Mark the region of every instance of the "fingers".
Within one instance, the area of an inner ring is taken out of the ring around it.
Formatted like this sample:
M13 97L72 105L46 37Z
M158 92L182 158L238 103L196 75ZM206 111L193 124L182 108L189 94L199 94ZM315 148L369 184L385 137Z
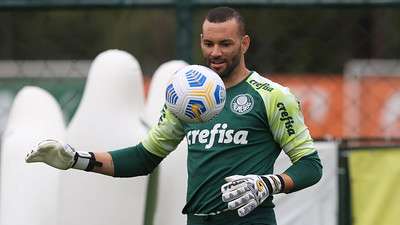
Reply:
M27 163L36 162L42 162L43 160L43 156L47 154L48 154L48 152L55 148L55 147L58 143L57 141L53 140L45 140L41 142L36 146L36 147L26 154L25 160Z
M227 183L221 186L221 192L223 193L225 192L234 190L239 188L245 185L244 182L245 181L244 176L238 175L233 175L235 176L230 176L225 178L225 180Z
M53 140L46 140L44 141L43 141L38 144L37 151L50 151L48 150L57 148L58 144L59 145L61 144L57 141Z
M253 200L250 200L247 204L242 207L238 209L238 214L241 218L242 217L248 214L255 209L258 205L256 201L257 200L251 199Z
M37 151L31 150L31 152L30 152L26 155L25 160L27 163L36 162L35 160L36 156L38 153Z
M241 186L240 186L235 189L231 189L222 193L222 200L225 202L229 202L235 199L237 199L242 196L247 192L250 190L249 187L246 186L246 183L242 183Z
M249 203L250 201L255 199L254 195L252 193L248 192L238 198L232 201L228 202L228 209L233 210L243 206Z
M222 198L223 202L227 202L229 210L238 210L238 215L242 217L246 215L256 208L263 199L259 199L258 193L265 189L260 190L259 184L256 182L259 180L259 176L253 175L248 175L244 176L240 175L235 175L224 178L227 183L221 186Z
M231 182L237 180L238 180L244 177L245 176L239 175L234 175L226 177L223 179L227 182Z
M49 152L51 148L48 147L50 146L39 146L35 149L31 150L32 151L28 153L25 159L26 162L35 162L42 161L43 156Z

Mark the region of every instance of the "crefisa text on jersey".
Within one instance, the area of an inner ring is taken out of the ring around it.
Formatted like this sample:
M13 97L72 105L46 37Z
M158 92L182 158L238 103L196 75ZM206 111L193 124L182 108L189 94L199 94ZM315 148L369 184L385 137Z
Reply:
M189 145L194 144L197 142L201 144L206 144L204 149L208 149L213 146L215 142L229 144L227 143L242 144L247 144L248 142L247 137L249 132L245 130L239 130L235 132L233 129L227 129L228 125L226 123L220 124L222 123L216 123L211 130L206 129L200 130L192 130L187 133L186 137Z
M249 83L253 85L254 85L257 90L260 89L267 90L265 91L271 92L274 88L273 89L269 83L262 83L258 82L255 80L250 80Z
M288 134L289 136L295 134L295 130L293 129L293 125L294 121L292 117L289 115L285 106L282 102L277 103L277 105L280 112L280 120L285 122L285 126Z

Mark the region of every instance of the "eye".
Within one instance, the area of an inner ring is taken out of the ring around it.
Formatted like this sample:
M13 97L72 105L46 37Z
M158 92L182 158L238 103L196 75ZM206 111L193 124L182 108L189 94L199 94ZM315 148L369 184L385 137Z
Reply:
M222 42L220 45L223 47L229 47L233 44L230 42Z
M203 42L204 46L208 47L212 47L213 45L213 43L209 42L204 42L204 44Z

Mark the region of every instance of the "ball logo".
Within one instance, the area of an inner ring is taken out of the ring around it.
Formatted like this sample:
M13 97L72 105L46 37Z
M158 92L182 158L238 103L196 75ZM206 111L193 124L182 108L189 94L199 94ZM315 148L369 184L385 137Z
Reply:
M167 107L176 117L185 122L191 123L204 122L210 120L215 116L223 109L225 102L225 86L220 76L210 69L206 67L198 65L190 65L179 70L173 75L167 86L165 94Z
M241 115L245 114L251 111L254 106L254 101L253 97L249 94L239 94L241 95L237 95L231 102L231 111L235 113Z
M201 116L201 115L207 111L206 107L202 101L191 99L187 105L185 111L185 115L192 119L197 119L198 121L202 121Z

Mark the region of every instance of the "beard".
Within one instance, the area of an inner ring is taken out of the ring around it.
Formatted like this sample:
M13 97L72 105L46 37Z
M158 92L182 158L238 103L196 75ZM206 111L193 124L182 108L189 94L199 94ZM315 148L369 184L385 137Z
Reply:
M240 57L241 57L239 53L238 53L234 55L230 61L230 62L227 60L220 57L214 58L206 58L205 60L207 64L208 67L213 70L222 78L230 78L228 77L232 76L232 72L236 69L240 62ZM215 61L220 62L225 62L226 64L226 68L221 71L216 71L211 67L211 63Z

